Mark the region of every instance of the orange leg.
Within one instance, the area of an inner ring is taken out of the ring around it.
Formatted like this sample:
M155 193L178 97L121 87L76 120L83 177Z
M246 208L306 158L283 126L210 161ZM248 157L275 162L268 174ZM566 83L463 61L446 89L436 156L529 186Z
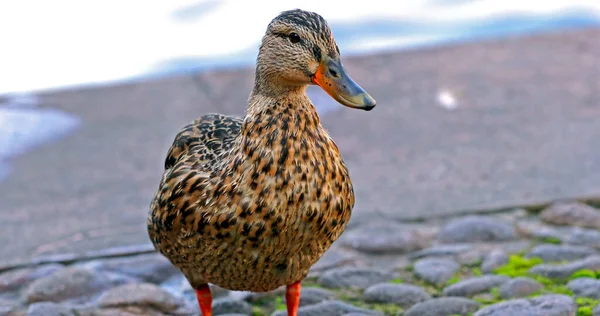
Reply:
M201 313L202 316L212 316L212 297L210 289L208 284L206 284L195 290L198 302L200 307Z
M286 287L286 302L287 306L288 316L297 316L299 306L301 290L301 285L300 281L295 283L291 284Z

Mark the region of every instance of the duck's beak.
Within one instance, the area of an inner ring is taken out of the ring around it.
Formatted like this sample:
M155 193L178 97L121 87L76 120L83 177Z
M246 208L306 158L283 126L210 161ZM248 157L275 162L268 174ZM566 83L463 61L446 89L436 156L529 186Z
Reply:
M325 56L319 66L316 72L312 77L312 82L318 85L337 101L344 105L352 108L363 109L370 112L376 105L376 101L347 74L339 58L335 59Z

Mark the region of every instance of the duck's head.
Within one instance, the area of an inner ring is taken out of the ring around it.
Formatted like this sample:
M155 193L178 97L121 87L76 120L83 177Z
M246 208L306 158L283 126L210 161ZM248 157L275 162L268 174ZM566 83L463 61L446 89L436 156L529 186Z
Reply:
M263 38L257 61L257 73L256 84L261 86L262 90L270 90L276 92L301 88L311 84L318 85L337 101L342 104L349 107L367 110L374 109L376 101L347 74L340 60L340 53L327 22L318 14L297 9L283 12L271 21Z

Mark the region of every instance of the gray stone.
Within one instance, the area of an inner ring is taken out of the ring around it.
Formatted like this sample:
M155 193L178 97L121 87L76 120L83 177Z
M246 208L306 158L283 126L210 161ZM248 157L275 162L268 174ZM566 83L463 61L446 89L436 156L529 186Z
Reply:
M591 247L598 249L600 249L600 231L592 229L589 229L576 227L568 230L565 237L562 240L566 243L575 245L579 245Z
M600 300L600 280L589 278L578 278L568 282L567 287L572 290L575 295L579 297L587 297L596 299Z
M577 306L571 297L564 295L550 294L552 295L545 295L529 299L516 299L494 304L483 308L475 313L474 316L503 316L507 315L516 316L575 316L577 311Z
M598 304L593 310L593 315L591 316L600 316L600 304Z
M592 248L583 246L569 245L543 244L536 246L528 252L527 257L538 257L545 261L571 261L588 257L595 254L598 254L598 252Z
M470 251L474 246L470 244L455 244L451 245L438 245L434 246L414 252L409 254L409 258L413 260L430 257L440 257L457 256L463 253Z
M100 273L79 267L67 267L45 277L33 281L28 287L25 294L26 299L28 303L43 301L57 302L65 300L94 295L104 290L113 286L129 282L132 280L110 274L104 273Z
M45 264L36 267L30 268L24 268L15 270L11 270L0 274L0 293L15 290L20 288L39 278L47 276L59 270L64 268L64 266L59 264Z
M563 264L540 264L535 266L529 270L529 272L535 274L550 278L561 279L567 279L575 272L582 269L600 270L600 256L592 256L587 258L578 260Z
M140 284L127 284L115 287L102 294L98 300L98 306L103 307L139 306L146 308L150 308L167 313L179 311L186 308L184 301L175 297L155 284L146 283Z
M468 315L476 311L480 306L480 304L470 299L458 297L442 297L425 301L414 305L405 312L404 316L437 316L460 315Z
M517 235L515 228L511 225L499 219L486 216L473 215L453 220L443 227L438 236L438 240L444 243L459 243L501 241L506 241L515 239Z
M554 239L558 240L562 242L566 235L566 231L565 227L555 226L551 226L540 222L538 216L534 220L530 219L521 220L515 224L517 230L521 236L540 240L549 239Z
M73 316L77 315L72 311L72 309L65 306L50 302L39 302L30 305L27 310L27 316Z
M19 301L18 297L14 297L13 299L3 298L5 297L0 297L0 315L11 315L8 313L10 313L16 310L18 305L20 305L18 301Z
M252 306L248 303L244 301L229 299L231 298L220 298L215 300L214 299L212 307L214 315L231 314L237 314L252 315Z
M366 268L339 268L337 269L330 270L322 274L318 281L322 286L330 288L339 288L343 287L363 289L376 284L386 282L394 279L394 274L379 270Z
M418 286L406 284L391 284L383 283L372 286L365 290L364 295L365 300L369 302L382 303L388 303L395 304L405 309L408 308L417 303L431 299L431 296L422 288Z
M545 222L556 225L563 225L576 226L590 228L600 229L600 211L588 205L577 202L557 202L543 210L540 215L540 219Z
M130 305L129 306L113 307L104 308L84 309L85 310L78 309L76 315L79 316L146 316L184 316L199 315L199 312L182 312L164 313L150 307L147 307Z
M343 316L350 313L358 313L368 315L383 315L382 313L361 308L354 306L344 302L338 301L324 301L318 304L300 307L298 311L298 316L321 316L325 315L330 316ZM287 311L278 311L273 314L273 316L287 316Z
M333 299L336 295L332 292L321 288L311 287L303 287L301 290L300 306L305 306L317 304L323 301Z
M501 297L505 299L520 298L526 297L542 289L544 285L530 278L524 277L518 277L505 282L499 289L499 293Z
M92 269L102 271L107 271L114 272L130 276L138 279L143 282L160 283L168 279L175 274L180 273L178 269L163 256L157 253L153 253L151 254L147 254L128 257L124 257L96 260L84 263L82 266Z
M417 230L413 229L407 229L405 225L393 223L375 223L361 226L346 233L340 239L340 243L345 246L364 252L371 253L402 253L414 251L426 247L432 241L424 238L418 234Z
M443 291L443 296L453 296L470 297L474 295L488 291L495 287L498 287L503 284L509 280L509 278L505 276L486 275L484 276L476 277L464 280L454 284L447 286Z
M481 265L481 271L484 273L491 273L497 268L507 263L509 258L507 253L503 250L497 249L498 250L493 250L487 255L485 257Z
M478 247L469 251L461 253L454 258L459 264L468 266L479 265L482 261L488 251L487 250L480 247Z
M317 262L316 264L311 267L310 272L320 272L335 268L337 268L348 265L352 264L356 259L355 255L347 251L339 250L341 249L330 248Z
M452 278L457 271L459 270L460 266L456 261L446 258L434 258L426 258L417 260L413 266L416 276L430 283L438 285L442 285Z

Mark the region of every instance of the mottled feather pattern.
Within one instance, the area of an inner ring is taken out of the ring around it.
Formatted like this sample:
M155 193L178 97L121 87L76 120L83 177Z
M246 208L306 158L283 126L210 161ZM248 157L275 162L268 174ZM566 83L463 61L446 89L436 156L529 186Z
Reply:
M348 171L334 142L322 126L316 111L302 88L281 93L276 90L267 91L269 80L276 80L276 72L271 76L264 76L256 84L243 119L217 114L205 115L185 126L177 135L166 157L164 174L152 203L148 219L148 230L150 238L157 249L181 270L194 288L210 283L232 290L263 292L300 281L306 277L310 268L342 233L350 217L354 202L354 194ZM281 60L271 60L273 65L265 64L270 59L258 60L257 69L277 69L286 66ZM308 27L322 29L327 26L317 18L310 17L316 20ZM322 47L336 47L331 38L324 36ZM314 58L311 50L305 57ZM297 12L288 17L293 20Z

